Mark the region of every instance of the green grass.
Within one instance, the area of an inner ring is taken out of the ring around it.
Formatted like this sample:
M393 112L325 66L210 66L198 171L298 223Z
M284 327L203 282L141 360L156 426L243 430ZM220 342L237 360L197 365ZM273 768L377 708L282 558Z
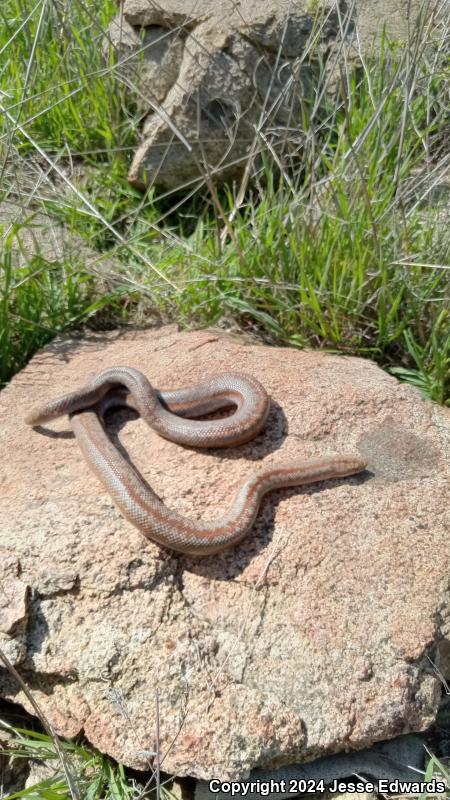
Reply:
M445 784L447 791L438 795L443 798L448 798L450 787L450 772L448 764L445 764L433 755L432 754L428 761L425 773L422 779L425 783L430 783L434 780L442 782ZM436 795L428 795L426 791L419 796L419 800L427 800L428 797L436 797Z
M26 788L8 795L8 800L17 800L22 797L31 800L72 800L74 792L83 800L137 800L150 796L150 791L154 789L154 782L150 780L146 792L132 779L127 777L123 766L115 764L107 757L90 747L73 742L59 742L66 767L62 768L60 755L51 736L36 731L14 727L0 719L0 732L2 728L9 736L7 749L0 748L0 752L14 761L22 760L45 766L47 777ZM165 786L160 787L163 800L170 800L172 796ZM67 778L67 771L71 777L71 787Z
M115 79L114 72L104 60L101 46L106 28L117 9L114 0L91 3L77 1L72 3L44 0L5 0L0 7L0 87L5 93L4 107L44 149L52 151L65 150L74 154L84 151L103 151L100 155L105 158L105 152L115 147L119 138L123 147L135 144L134 127L130 117L124 113L123 88ZM12 124L5 122L5 129L15 141L20 151L32 150L29 144L17 140Z
M18 269L11 254L11 237L21 237L18 228L3 242L0 327L3 383L56 333L83 325L99 308L110 307L110 322L143 320L148 308L190 326L211 324L227 317L271 342L302 347L311 346L373 358L441 404L450 402L449 274L450 244L448 229L433 208L433 196L428 187L440 170L448 169L449 152L444 143L450 127L448 99L450 73L444 50L445 30L420 30L407 46L383 40L378 51L359 68L345 67L333 96L325 90L328 76L320 60L308 55L315 66L318 91L297 97L297 128L282 146L269 142L265 130L258 133L254 146L259 158L259 178L248 188L214 191L208 174L196 197L158 196L153 189L144 196L129 186L125 177L136 138L132 100L118 77L112 50L107 64L101 52L102 33L116 10L114 2L33 3L29 0L7 0L2 4L0 88L3 92L3 153L14 151L23 165L36 148L67 175L69 154L84 171L83 182L72 179L61 203L61 188L43 202L47 212L100 252L115 255L115 268L108 273L109 292L98 286L94 275L73 264L50 265L41 259ZM114 303L116 291L129 294L129 304ZM14 179L5 180L5 197L15 192Z
M11 231L3 238L3 247L0 251L0 386L5 384L17 371L23 367L34 353L57 335L69 330L78 328L92 316L107 306L111 306L118 301L119 292L109 292L99 297L94 278L82 264L61 262L50 263L38 255L29 259L21 258L22 243L21 238L22 225L13 225Z

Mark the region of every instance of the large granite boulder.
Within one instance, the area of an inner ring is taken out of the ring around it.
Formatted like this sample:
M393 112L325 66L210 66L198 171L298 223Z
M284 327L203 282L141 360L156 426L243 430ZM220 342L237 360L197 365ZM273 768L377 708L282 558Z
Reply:
M324 353L250 345L238 338L211 331L180 333L173 325L154 331L96 334L56 341L38 354L1 394L0 645L27 683L46 716L59 733L70 737L82 731L94 745L128 765L145 769L155 748L156 701L159 697L160 745L165 771L200 777L245 777L254 767L273 767L368 745L408 732L425 730L435 717L441 686L439 674L448 675L450 601L449 498L450 412L424 400L416 389L400 384L370 361ZM111 435L168 505L196 519L221 515L239 483L261 464L359 450L369 461L368 471L358 476L275 493L265 499L251 534L238 547L210 558L189 558L162 550L124 520L85 463L66 418L55 422L50 436L25 426L24 417L34 403L77 387L99 369L119 363L138 367L161 389L190 385L211 374L235 368L258 377L273 398L266 429L253 442L227 451L199 452L165 441L126 411L111 419ZM0 668L0 695L33 711L12 675Z
M215 180L232 179L242 175L247 165L259 164L258 153L269 145L276 150L282 148L296 159L302 140L299 107L305 95L317 97L320 66L327 63L327 81L332 85L339 76L342 46L349 53L355 42L366 51L384 28L395 39L407 39L422 4L421 0L355 0L272 0L263 3L258 0L200 0L188 3L183 0L125 0L121 12L111 25L108 39L115 51L117 72L132 90L133 99L145 118L141 142L128 175L135 186L157 185L161 190L181 189L208 174ZM436 2L429 2L429 15Z

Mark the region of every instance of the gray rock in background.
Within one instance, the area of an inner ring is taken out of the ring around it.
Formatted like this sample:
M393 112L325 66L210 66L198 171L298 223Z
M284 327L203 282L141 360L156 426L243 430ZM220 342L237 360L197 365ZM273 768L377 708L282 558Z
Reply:
M357 42L366 51L384 28L394 38L406 40L421 6L420 0L369 0L358 0L353 4L344 0L272 0L262 3L257 0L228 0L218 3L213 0L162 0L158 3L145 0L125 0L122 13L110 26L110 40L119 62L117 69L132 91L134 101L145 116L141 145L135 155L129 174L130 182L142 188L150 183L170 192L200 180L207 174L219 180L241 177L250 155L255 162L265 136L273 147L284 146L288 138L294 153L302 141L295 108L317 83L318 57L324 62L343 44L349 49ZM338 59L329 60L327 79L331 87L339 75Z
M406 735L386 742L382 742L364 750L324 757L307 763L282 767L277 770L254 770L243 785L254 782L254 786L269 782L271 790L263 794L268 800L282 800L300 795L309 796L314 791L313 787L322 782L327 787L335 781L356 778L361 783L370 780L376 788L380 779L414 782L423 780L424 776L425 740L413 735ZM212 792L208 781L197 781L195 795L195 800L227 800L227 792ZM257 788L252 791L248 785L244 789L247 800L260 800L263 795ZM318 786L316 798L325 796ZM301 791L302 782L307 791Z

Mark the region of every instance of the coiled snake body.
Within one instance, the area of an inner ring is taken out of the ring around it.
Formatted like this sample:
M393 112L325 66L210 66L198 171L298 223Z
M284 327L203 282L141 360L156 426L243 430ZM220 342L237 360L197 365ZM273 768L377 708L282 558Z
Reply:
M216 522L202 522L189 519L167 508L108 438L102 419L109 408L126 405L137 410L144 420L162 436L175 442L192 447L213 448L239 445L254 438L264 426L269 410L269 399L262 385L255 378L232 372L223 374L200 385L177 391L159 391L153 388L144 375L134 368L114 367L102 371L81 389L48 402L32 411L25 420L29 425L38 426L64 414L69 414L74 432L85 458L124 516L149 538L170 549L193 555L210 555L238 543L250 530L256 517L262 497L271 490L353 475L364 470L367 464L357 455L352 455L265 466L246 480L239 489L228 513ZM195 418L232 406L237 410L231 415L220 419L200 420Z

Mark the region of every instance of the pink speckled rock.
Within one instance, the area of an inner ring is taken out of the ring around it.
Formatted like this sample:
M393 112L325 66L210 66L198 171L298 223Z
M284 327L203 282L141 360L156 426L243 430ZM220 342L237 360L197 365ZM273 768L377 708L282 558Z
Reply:
M57 342L42 350L1 394L0 644L28 683L45 714L61 734L71 736L82 730L94 745L133 767L145 767L155 747L155 691L159 690L163 768L170 772L206 777L245 776L251 768L304 760L428 727L435 715L441 686L427 655L437 664L449 630L449 473L450 415L366 360L252 345L214 331L180 333L171 326L155 331L98 334ZM255 441L230 451L196 452L166 441L124 411L112 421L112 434L167 504L192 517L211 518L223 513L240 481L260 464L359 450L369 461L369 471L361 476L275 493L265 500L251 535L236 548L211 558L195 559L164 552L125 521L86 466L66 419L54 422L55 436L38 434L22 422L31 404L79 386L97 370L122 363L142 370L158 388L176 388L200 381L204 376L234 368L254 375L264 384L274 400L266 429ZM6 670L0 669L0 695L30 707Z

